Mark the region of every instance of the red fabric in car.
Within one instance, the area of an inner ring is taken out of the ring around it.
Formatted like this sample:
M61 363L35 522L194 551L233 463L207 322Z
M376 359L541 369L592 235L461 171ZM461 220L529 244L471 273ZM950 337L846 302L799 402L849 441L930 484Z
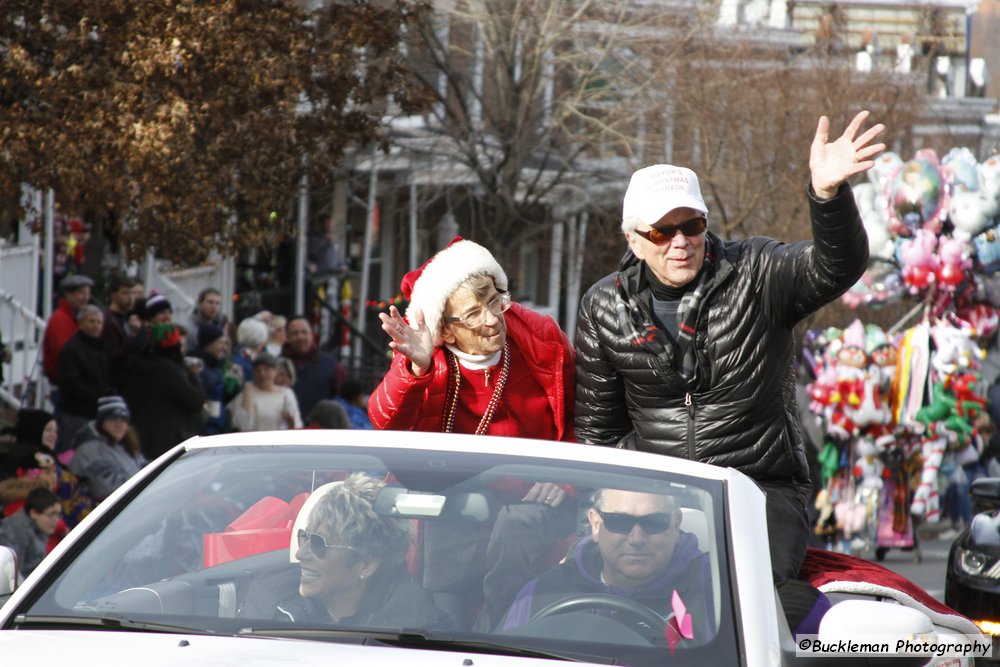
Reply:
M856 556L809 547L799 577L825 593L838 592L872 595L890 598L904 605L923 611L937 624L969 634L979 634L979 628L965 617L934 598L923 589L904 577L876 563Z

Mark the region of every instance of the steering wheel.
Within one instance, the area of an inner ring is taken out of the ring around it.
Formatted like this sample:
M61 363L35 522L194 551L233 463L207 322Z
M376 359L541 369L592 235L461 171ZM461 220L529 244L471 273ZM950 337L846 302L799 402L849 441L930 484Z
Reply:
M647 606L625 597L603 594L584 594L558 601L548 605L537 612L531 617L532 621L557 614L571 612L586 609L601 609L620 613L651 628L658 638L664 638L669 617L665 619Z

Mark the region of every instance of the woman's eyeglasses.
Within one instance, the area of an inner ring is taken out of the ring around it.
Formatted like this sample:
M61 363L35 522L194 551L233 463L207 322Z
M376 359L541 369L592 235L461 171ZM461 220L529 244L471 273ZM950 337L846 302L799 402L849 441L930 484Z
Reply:
M678 231L687 237L693 237L701 234L707 229L707 218L699 216L685 221L675 226L655 227L645 231L634 230L635 233L656 245L664 245L669 243L674 237Z
M325 558L327 550L341 549L346 550L355 550L354 547L336 544L331 545L326 542L326 538L322 535L317 533L307 531L303 529L299 529L297 533L297 541L300 548L308 542L311 550L319 559Z
M640 516L622 513L610 513L594 509L602 519L604 525L610 532L618 534L629 534L636 524L647 534L657 534L662 533L670 529L672 525L672 515L668 513L656 513Z
M470 329L475 329L482 326L485 322L487 317L487 312L491 313L496 317L507 311L511 305L511 298L509 292L503 291L497 293L497 295L488 302L485 307L477 308L457 317L453 316L443 316L445 321L451 323L460 323L464 326Z

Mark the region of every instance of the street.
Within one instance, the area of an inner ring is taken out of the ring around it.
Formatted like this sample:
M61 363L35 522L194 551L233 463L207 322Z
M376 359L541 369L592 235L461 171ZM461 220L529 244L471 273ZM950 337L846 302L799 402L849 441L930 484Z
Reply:
M937 538L937 531L921 530L920 550L921 560L917 564L914 552L890 548L881 564L914 582L938 600L944 602L945 578L948 554L952 541ZM863 557L874 560L874 553L866 552Z

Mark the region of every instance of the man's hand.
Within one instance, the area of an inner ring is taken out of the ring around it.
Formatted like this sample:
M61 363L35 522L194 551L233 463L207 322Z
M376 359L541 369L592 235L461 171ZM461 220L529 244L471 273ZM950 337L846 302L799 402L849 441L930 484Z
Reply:
M390 336L391 340L389 347L410 359L411 370L418 377L424 375L430 367L434 350L434 336L427 327L421 310L417 309L413 315L416 328L409 326L395 306L390 306L389 314L379 312L379 317L382 323L382 329Z
M544 483L536 483L532 487L522 499L522 502L535 502L547 504L553 507L557 507L566 499L567 495L566 491L554 483L546 482Z
M832 198L841 184L851 176L866 171L874 166L874 157L886 149L884 143L868 144L885 130L885 125L877 124L856 137L863 122L869 117L869 112L865 110L858 113L847 127L842 135L832 143L828 143L829 133L829 119L825 116L820 117L814 138L811 146L810 159L811 180L814 192L821 199Z

